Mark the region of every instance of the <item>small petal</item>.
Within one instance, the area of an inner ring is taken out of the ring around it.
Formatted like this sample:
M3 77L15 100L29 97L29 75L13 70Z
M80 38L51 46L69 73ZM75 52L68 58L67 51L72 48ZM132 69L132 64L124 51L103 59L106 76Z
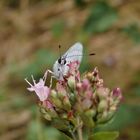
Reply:
M32 92L33 90L34 92L34 88L32 87L28 88L27 89Z

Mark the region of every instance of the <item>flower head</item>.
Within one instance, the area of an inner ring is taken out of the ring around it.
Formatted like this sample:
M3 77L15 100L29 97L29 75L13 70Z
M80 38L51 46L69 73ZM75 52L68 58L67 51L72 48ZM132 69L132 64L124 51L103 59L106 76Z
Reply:
M40 107L42 111L42 115L56 127L56 122L61 125L57 125L57 129L58 129L70 132L70 129L74 131L75 131L75 129L79 127L77 123L77 117L78 119L82 125L82 127L90 127L90 128L94 127L99 124L103 123L107 123L108 121L112 119L121 100L122 96L121 92L119 88L115 88L115 89L111 91L110 89L104 86L103 79L100 78L98 69L96 68L91 72L86 73L82 75L80 75L80 73L78 69L79 63L76 61L68 64L69 68L69 70L63 81L58 80L54 86L54 88L50 88L46 86L45 85L46 75L42 78L40 79L38 83L37 84L32 76L34 86L31 84L26 80L26 82L32 87L26 88L30 91L35 91L41 102Z

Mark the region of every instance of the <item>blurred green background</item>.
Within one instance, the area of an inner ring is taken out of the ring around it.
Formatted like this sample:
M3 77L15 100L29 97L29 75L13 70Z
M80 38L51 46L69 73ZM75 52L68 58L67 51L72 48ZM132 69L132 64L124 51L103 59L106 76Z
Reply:
M27 85L24 80L25 76L29 78L32 73L36 80L43 75L46 69L51 69L53 64L59 56L58 44L62 45L62 52L64 52L77 41L84 43L84 49L85 55L92 52L96 53L96 56L90 57L85 56L80 68L81 72L92 70L96 66L97 66L104 81L106 86L113 88L114 87L121 87L124 98L120 107L114 119L110 124L98 129L107 130L120 130L120 136L118 140L140 140L140 1L138 0L0 0L0 140L61 140L65 138L60 135L58 131L53 128L41 117L37 104L37 99L35 95L30 93L26 89Z

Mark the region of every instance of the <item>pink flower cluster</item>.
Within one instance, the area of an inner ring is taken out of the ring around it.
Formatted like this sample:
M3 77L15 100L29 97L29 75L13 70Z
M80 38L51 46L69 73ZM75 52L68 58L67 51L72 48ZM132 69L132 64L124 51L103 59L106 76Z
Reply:
M32 76L33 81L33 85L26 80L27 82L31 87L27 88L30 92L34 91L38 97L40 101L39 105L42 113L44 117L59 129L65 130L69 131L70 125L73 130L77 125L77 117L81 119L80 120L82 127L95 127L97 124L104 123L108 122L114 115L119 104L122 98L122 94L121 93L120 88L116 88L112 91L108 88L104 87L103 81L104 80L100 78L99 73L97 68L94 69L93 72L88 72L81 76L77 66L80 64L76 61L77 62L72 62L68 65L69 67L69 71L65 77L64 76L64 81L59 81L59 79L54 87L54 88L49 87L45 85L45 83L47 76L47 72L44 77L40 79L38 83L37 84ZM55 124L56 120L61 123L61 125L57 125Z

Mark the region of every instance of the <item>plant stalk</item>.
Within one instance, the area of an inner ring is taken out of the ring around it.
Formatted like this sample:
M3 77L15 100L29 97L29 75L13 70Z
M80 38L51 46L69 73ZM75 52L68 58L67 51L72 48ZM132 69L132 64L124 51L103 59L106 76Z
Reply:
M73 132L71 130L70 132L72 136L73 140L77 140Z
M78 126L77 130L78 136L78 140L83 140L82 128L82 124L80 124L80 119L81 118L77 117L77 122Z

